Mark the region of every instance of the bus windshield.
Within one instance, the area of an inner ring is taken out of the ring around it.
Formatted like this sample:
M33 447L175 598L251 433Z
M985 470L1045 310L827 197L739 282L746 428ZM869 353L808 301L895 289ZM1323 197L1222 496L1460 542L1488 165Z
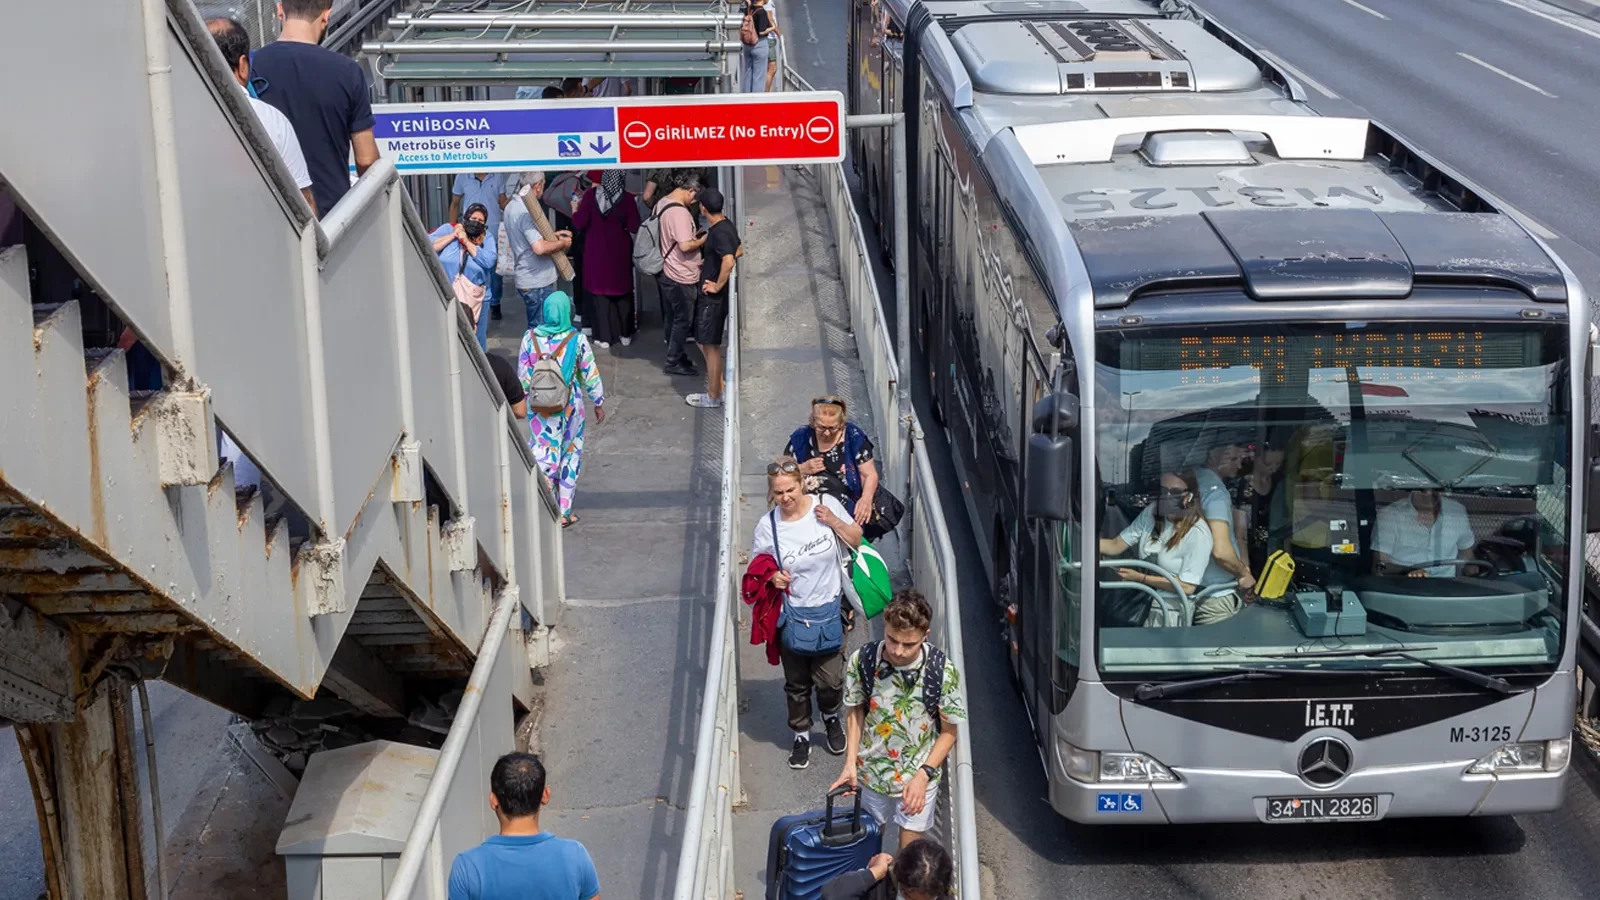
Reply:
M1564 329L1514 321L1460 325L1392 323L1240 323L1169 330L1106 330L1097 337L1095 398L1099 553L1096 559L1095 627L1101 673L1207 670L1269 658L1320 666L1407 667L1418 663L1394 657L1314 656L1314 651L1414 647L1418 656L1466 666L1546 666L1558 661L1562 640L1568 521L1569 396Z

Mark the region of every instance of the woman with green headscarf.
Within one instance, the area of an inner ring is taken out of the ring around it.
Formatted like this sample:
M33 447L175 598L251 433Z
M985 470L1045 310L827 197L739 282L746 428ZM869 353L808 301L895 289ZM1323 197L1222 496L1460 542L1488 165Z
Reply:
M603 386L589 341L572 324L572 300L566 292L556 291L547 297L543 305L544 323L526 333L519 354L518 375L527 393L532 452L556 491L564 528L579 521L571 511L576 482L580 471L585 429L585 398L593 404L597 422L605 419ZM568 396L564 408L535 409L535 369L542 362L552 362L558 365Z

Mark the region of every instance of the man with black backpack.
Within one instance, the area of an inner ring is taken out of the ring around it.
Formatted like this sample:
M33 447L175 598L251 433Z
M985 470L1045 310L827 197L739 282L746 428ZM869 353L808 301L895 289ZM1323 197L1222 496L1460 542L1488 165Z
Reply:
M941 766L957 741L957 729L968 719L959 675L942 651L927 642L932 612L927 600L915 589L897 592L883 612L884 640L865 644L851 655L846 667L844 705L849 708L844 769L832 787L849 784L861 790L863 806L883 825L891 818L900 829L899 846L903 848L932 828Z

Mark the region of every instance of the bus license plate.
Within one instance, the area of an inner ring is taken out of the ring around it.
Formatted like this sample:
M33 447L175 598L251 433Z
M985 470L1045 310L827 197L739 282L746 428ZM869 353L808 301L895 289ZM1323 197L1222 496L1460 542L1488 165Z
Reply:
M1339 796L1291 797L1267 798L1267 822L1304 820L1334 821L1343 820L1365 820L1377 818L1377 795L1345 795Z

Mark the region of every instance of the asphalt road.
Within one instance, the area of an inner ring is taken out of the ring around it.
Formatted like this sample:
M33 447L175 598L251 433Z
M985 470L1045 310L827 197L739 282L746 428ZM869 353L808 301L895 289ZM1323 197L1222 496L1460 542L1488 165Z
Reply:
M1364 113L1391 127L1517 210L1535 233L1549 241L1593 294L1600 293L1600 215L1600 107L1595 102L1595 82L1600 70L1600 22L1537 0L1198 0L1198 4L1248 41L1285 61L1305 87L1312 106L1327 114Z
M980 858L988 897L1090 900L1241 898L1252 900L1469 900L1510 897L1556 900L1593 896L1600 876L1600 769L1587 761L1575 765L1564 810L1542 816L1456 821L1398 820L1370 825L1298 828L1255 825L1169 828L1093 828L1065 822L1044 801L1045 781L1023 708L1009 686L995 613L946 444L936 436L929 441L934 468L946 485L944 504L957 557L973 561L961 575L975 763ZM1327 90L1309 86L1315 106L1329 114L1368 112L1399 127L1429 150L1517 208L1589 284L1600 286L1600 242L1594 210L1600 206L1600 155L1590 151L1600 133L1600 116L1582 89L1584 75L1598 73L1595 38L1494 0L1361 0L1376 16L1341 0L1210 0L1205 4L1237 30L1281 55ZM818 89L843 89L845 5L829 0L790 0L782 8L791 64ZM1459 56L1460 51L1515 74L1557 96L1549 98ZM1542 6L1540 11L1600 34L1600 24ZM913 385L921 421L928 422L925 385ZM880 270L879 291L892 302L892 281Z

